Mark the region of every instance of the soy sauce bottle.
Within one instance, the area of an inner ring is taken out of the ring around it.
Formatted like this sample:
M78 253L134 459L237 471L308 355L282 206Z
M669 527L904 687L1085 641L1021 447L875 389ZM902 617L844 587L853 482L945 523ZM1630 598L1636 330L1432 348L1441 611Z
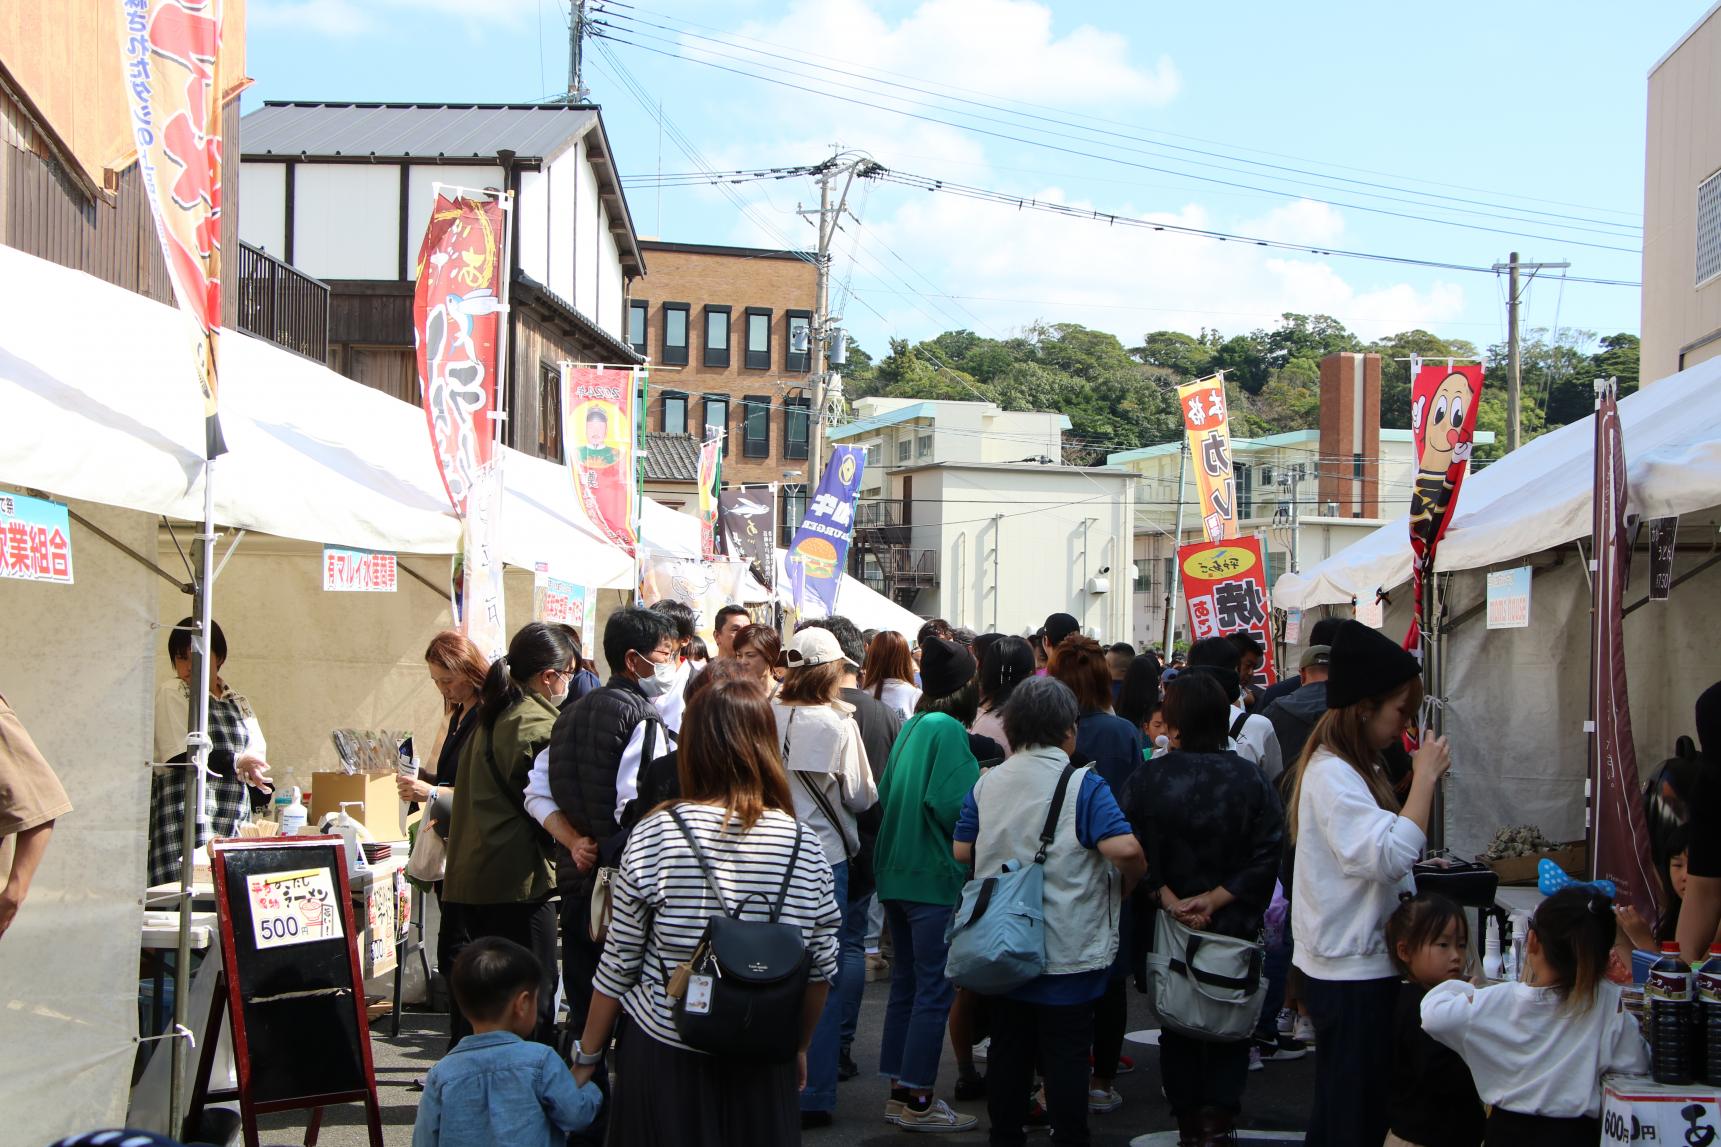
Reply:
M1693 1047L1689 1036L1695 1020L1693 971L1681 958L1678 943L1669 941L1661 944L1661 957L1649 970L1644 989L1645 1007L1649 1030L1652 1078L1660 1084L1688 1085L1695 1079Z
M1701 1050L1703 1082L1711 1086L1721 1086L1721 942L1711 946L1709 958L1696 973L1695 982L1699 1036L1698 1046Z

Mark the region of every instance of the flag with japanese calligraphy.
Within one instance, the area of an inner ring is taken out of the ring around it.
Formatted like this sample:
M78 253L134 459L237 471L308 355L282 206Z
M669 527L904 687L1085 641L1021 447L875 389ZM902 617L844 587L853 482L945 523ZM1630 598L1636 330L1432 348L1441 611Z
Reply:
M864 469L864 450L858 447L836 447L823 473L820 484L791 543L785 559L795 609L807 618L822 615L809 607L815 600L823 608L823 617L834 613L852 533L854 504Z
M1199 511L1203 532L1210 543L1237 537L1235 491L1227 408L1223 377L1216 376L1179 386L1178 394L1195 471Z
M198 381L204 401L206 458L215 458L226 451L218 416L217 348L221 321L222 110L221 85L222 0L118 0L120 48L139 166L177 302L196 324Z
M497 392L499 315L507 309L502 297L506 232L503 207L497 202L437 195L418 256L413 310L418 380L435 458L455 513L464 518L478 471L494 454L493 414Z
M708 561L716 559L722 547L716 529L721 481L721 455L722 439L719 433L710 437L703 443L699 454L697 472L698 484L698 514L701 526L702 557Z
M1423 365L1413 379L1411 415L1417 471L1413 482L1409 524L1413 560L1412 567L1414 620L1404 647L1420 656L1424 617L1424 582L1432 574L1437 547L1448 526L1467 470L1483 381L1482 366L1442 364Z
M563 436L575 485L589 520L611 542L633 556L637 539L636 463L637 443L632 415L637 373L629 368L564 364L562 378L564 423Z
M1595 453L1592 540L1595 574L1591 580L1592 600L1591 662L1593 745L1591 876L1615 881L1621 902L1637 909L1646 920L1659 917L1660 880L1652 863L1629 707L1623 634L1623 598L1633 547L1627 522L1628 482L1615 382L1600 383L1595 418Z
M505 487L500 456L479 467L470 490L469 511L463 518L463 538L460 559L460 591L456 620L459 631L467 636L488 662L505 654L509 638L506 632L501 522Z
M1220 543L1202 542L1180 547L1178 557L1192 641L1248 630L1265 648L1263 666L1269 685L1277 680L1274 666L1267 579L1259 537L1240 537Z

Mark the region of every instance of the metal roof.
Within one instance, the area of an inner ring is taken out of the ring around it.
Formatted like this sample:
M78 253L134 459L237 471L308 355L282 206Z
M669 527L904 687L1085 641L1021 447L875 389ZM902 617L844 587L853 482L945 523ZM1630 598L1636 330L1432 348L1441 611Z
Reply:
M278 156L339 158L372 157L400 159L494 158L499 150L512 150L519 159L544 159L558 154L598 122L598 111L585 105L338 103L270 101L241 119L241 152L244 157Z
M691 435L648 431L643 437L644 466L645 480L697 483L700 443Z

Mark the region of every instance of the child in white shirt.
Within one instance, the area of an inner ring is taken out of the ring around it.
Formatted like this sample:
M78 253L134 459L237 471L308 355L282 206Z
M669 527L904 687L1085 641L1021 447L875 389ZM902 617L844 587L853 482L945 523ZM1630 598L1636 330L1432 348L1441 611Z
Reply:
M1420 1007L1426 1033L1456 1051L1469 1066L1482 1100L1492 1106L1486 1130L1486 1147L1536 1147L1600 1141L1601 1076L1608 1072L1641 1073L1649 1069L1648 1049L1635 1018L1620 1007L1621 989L1603 978L1616 930L1612 899L1582 885L1565 889L1544 900L1531 918L1525 953L1525 982L1500 984L1480 989L1462 981L1448 981L1430 988Z

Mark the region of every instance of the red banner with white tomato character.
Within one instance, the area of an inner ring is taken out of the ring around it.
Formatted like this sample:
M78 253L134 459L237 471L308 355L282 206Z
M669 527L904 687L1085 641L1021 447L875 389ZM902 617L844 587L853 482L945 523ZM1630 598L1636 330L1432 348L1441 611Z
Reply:
M1179 547L1178 558L1192 641L1244 631L1253 634L1265 650L1262 668L1268 685L1277 680L1274 668L1267 579L1259 537L1241 537L1218 543L1204 542Z

